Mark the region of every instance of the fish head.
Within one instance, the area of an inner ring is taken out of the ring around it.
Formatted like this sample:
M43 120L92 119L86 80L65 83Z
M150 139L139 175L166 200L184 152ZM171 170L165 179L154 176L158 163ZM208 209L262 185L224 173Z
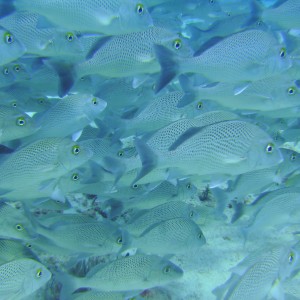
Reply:
M197 191L198 191L196 186L188 179L183 179L185 180L179 180L178 185L180 196L181 196L185 199L190 199L197 195Z
M88 96L84 96L84 100L85 104L83 108L85 114L91 121L95 119L106 107L107 106L107 102L97 97L95 97L90 95Z
M289 278L294 271L299 271L300 265L300 257L299 253L300 249L300 242L299 242L292 246L288 246L283 248L283 249L281 261L280 268L279 272L281 279Z
M127 0L119 7L119 19L114 21L119 21L120 26L119 33L128 33L137 32L145 30L151 26L153 26L153 22L151 16L146 7L142 1L131 0Z
M34 122L33 119L24 113L15 111L17 112L11 115L6 118L5 123L2 129L1 141L9 141L25 137L30 135L36 132L39 128Z
M82 165L86 162L92 157L93 153L91 149L87 146L79 142L74 142L68 139L65 139L60 142L59 148L58 159L63 166L64 166L67 171L69 171L78 167Z
M0 28L0 50L1 56L0 61L0 65L3 65L10 62L15 60L22 56L25 52L25 47L17 40L13 34L7 31L3 28Z
M283 161L283 158L280 149L269 135L259 128L258 129L255 135L247 153L247 161L249 170L255 170L262 169L270 167L277 165Z
M155 263L152 264L152 266L151 270L148 275L148 281L152 280L157 282L158 281L161 283L165 283L170 282L174 280L176 280L182 277L183 275L183 270L179 267L168 260L164 259L165 258L161 258L159 259L154 259Z
M57 30L53 37L52 36L51 42L46 45L45 51L52 51L57 55L77 55L83 52L83 46L81 41L77 33L75 32L69 31Z
M2 235L8 238L13 238L23 240L28 240L32 238L33 229L32 225L30 221L27 217L23 208L18 206L14 206L6 203L7 202L0 202L0 216L1 220L0 223L2 230Z
M196 241L199 246L201 246L205 244L206 244L206 239L201 229L199 227L196 233Z
M25 280L24 286L26 287L26 290L33 292L37 290L44 285L51 279L52 275L51 273L45 266L38 262L33 260L30 260L28 271L30 272L30 276L27 276Z
M264 70L264 74L280 74L285 71L292 67L292 60L287 48L283 45L276 43L277 44L271 46L269 51L267 53L266 59L264 60L263 65L265 66Z

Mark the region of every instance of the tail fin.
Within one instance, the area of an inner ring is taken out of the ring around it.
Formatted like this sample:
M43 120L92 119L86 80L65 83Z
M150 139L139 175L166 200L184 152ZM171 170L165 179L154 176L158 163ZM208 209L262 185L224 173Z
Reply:
M182 89L185 94L184 95L180 101L178 102L177 107L180 108L185 106L195 101L196 99L196 98L193 92L193 85L190 79L185 75L180 75L179 78L179 82Z
M60 61L56 61L46 60L43 62L48 66L54 69L57 73L60 79L60 83L58 89L58 96L61 97L65 96L70 90L74 84L75 73L74 66L72 63L68 63Z
M139 139L135 138L135 145L138 152L141 160L142 162L142 167L140 171L137 175L135 179L132 183L132 185L142 178L150 172L156 167L157 163L157 157L150 147L145 143Z
M174 54L172 51L160 45L155 45L154 47L156 56L160 64L161 68L161 73L157 83L156 82L155 89L155 93L157 93L161 90L177 75L178 71L178 63Z

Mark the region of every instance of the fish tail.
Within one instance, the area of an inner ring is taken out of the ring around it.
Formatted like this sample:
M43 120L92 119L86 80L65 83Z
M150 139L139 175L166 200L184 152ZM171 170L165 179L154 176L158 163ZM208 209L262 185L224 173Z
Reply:
M161 67L161 73L159 78L155 86L155 93L157 93L161 90L174 78L175 78L178 72L178 60L172 51L163 46L159 45L155 45L154 47L155 49L155 53Z
M71 89L73 87L76 76L76 75L73 63L69 63L62 61L56 61L46 60L44 63L54 69L57 73L59 77L60 81L58 89L58 96L60 97L64 97Z
M195 93L191 92L193 91L193 86L190 79L185 75L180 75L179 78L180 85L184 93L184 95L180 100L177 105L178 109L179 108L183 107L195 101L196 100Z
M135 145L139 155L142 163L142 167L135 179L132 183L132 185L145 176L149 173L156 167L157 163L157 157L156 155L148 145L141 140L136 138L135 141Z
M65 273L55 272L55 276L56 280L62 284L62 289L61 287L60 295L59 299L64 300L71 299L72 297L72 293L77 290L80 286L80 282L79 278L69 275Z

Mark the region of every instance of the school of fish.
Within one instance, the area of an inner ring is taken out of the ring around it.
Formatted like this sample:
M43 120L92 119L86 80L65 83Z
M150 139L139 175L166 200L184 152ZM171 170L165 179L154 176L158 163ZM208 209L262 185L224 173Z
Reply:
M300 0L0 0L0 159L0 300L281 300L300 300Z

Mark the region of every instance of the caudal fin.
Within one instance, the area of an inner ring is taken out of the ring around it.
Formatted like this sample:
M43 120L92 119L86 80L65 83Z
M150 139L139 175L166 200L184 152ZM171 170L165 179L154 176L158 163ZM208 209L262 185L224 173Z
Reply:
M161 67L161 71L160 76L155 86L155 93L157 93L161 90L177 75L178 71L178 62L174 53L170 50L163 46L159 45L155 45L154 47L155 53Z
M133 184L145 176L155 168L157 164L157 157L156 155L148 145L141 140L136 138L135 141L135 145L140 157L142 163L142 167L140 171L137 175L135 179L132 183Z
M48 66L54 69L57 73L59 77L60 81L60 83L58 89L58 96L60 97L64 97L70 90L73 86L74 84L75 73L74 66L72 63L68 63L61 61L44 60L44 63Z

